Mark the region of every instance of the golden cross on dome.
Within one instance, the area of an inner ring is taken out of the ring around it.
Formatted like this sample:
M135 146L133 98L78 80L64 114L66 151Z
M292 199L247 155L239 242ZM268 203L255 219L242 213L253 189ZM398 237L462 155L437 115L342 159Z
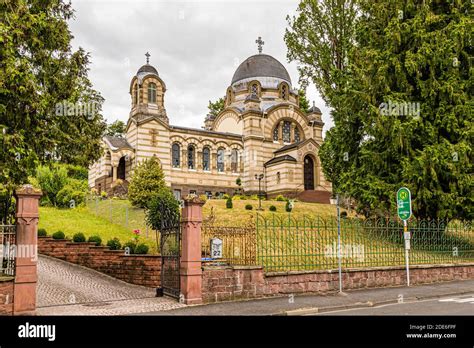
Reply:
M148 65L149 63L149 57L152 56L148 53L150 52L146 52L145 57L146 55L146 61Z
M259 36L257 40L254 42L257 43L258 47L259 54L263 53L262 52L262 47L264 44L264 40L263 42L260 36Z

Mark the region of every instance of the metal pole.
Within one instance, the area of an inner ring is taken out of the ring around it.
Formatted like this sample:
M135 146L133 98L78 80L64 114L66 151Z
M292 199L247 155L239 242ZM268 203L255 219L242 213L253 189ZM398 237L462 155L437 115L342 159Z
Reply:
M341 257L342 257L341 252L341 238L340 219L340 215L339 198L339 194L336 195L337 218L338 238L338 262L339 282L339 293L342 293L342 269L341 262L342 264Z
M409 247L408 249L409 237L407 240L407 221L405 220L403 220L404 224L404 230L405 248L405 257L406 267L407 283L408 288L410 285L409 265Z
M261 210L261 178L260 175L258 180L259 182L259 210Z

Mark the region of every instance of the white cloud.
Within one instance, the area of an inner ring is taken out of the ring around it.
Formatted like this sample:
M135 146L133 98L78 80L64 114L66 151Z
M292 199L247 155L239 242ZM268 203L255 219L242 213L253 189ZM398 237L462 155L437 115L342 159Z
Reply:
M282 37L287 26L286 16L295 12L298 0L278 1L120 1L106 0L98 1L72 0L76 18L70 22L70 28L74 36L73 47L80 47L91 53L90 79L105 99L103 113L109 122L118 119L127 121L130 109L129 82L139 68L145 61L145 52L151 52L150 63L155 66L168 89L165 96L165 105L171 124L200 128L203 124L208 102L223 96L239 63L258 51L254 40L260 35L265 42L263 52L273 56L282 62L289 72L294 86L298 83L297 65L286 61L286 47ZM314 87L310 86L307 92L309 100L315 100L317 105L322 111L326 131L332 124L328 109Z

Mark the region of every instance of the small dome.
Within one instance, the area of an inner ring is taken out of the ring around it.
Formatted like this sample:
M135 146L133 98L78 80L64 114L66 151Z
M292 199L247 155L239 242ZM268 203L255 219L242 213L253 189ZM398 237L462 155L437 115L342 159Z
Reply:
M148 73L154 74L158 76L159 76L158 72L156 69L156 68L149 64L145 64L137 71L137 75L142 74L140 73L150 74Z
M258 54L250 57L240 64L233 76L232 80L231 85L241 80L256 77L272 77L284 80L288 82L291 86L291 80L289 75L287 71L283 65L276 59L269 55L263 54Z
M308 114L322 114L321 110L317 107L314 105L308 110Z

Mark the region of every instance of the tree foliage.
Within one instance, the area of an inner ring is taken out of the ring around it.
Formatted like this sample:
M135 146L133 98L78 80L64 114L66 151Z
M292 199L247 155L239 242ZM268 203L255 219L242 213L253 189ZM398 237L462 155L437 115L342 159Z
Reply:
M299 100L299 108L305 113L307 113L309 111L310 107L310 105L306 95L306 91L304 89L300 89L298 90Z
M105 125L100 114L103 99L98 92L94 90L87 76L89 60L89 55L80 47L76 52L71 49L72 34L69 30L67 21L72 19L73 11L70 3L58 0L33 1L19 0L0 1L0 145L3 149L0 153L0 184L10 197L15 186L26 182L28 175L32 175L39 164L58 160L62 162L87 166L99 157L101 152L100 141Z
M470 3L461 1L443 2L436 1L412 2L398 0L389 2L362 1L352 24L355 31L345 39L348 43L346 64L341 69L329 70L313 66L301 71L311 78L333 110L334 128L327 132L325 141L320 151L324 172L333 183L334 190L349 195L357 200L359 210L367 215L378 214L393 214L396 208L395 193L400 186L407 186L412 192L414 216L421 218L473 218L473 156L472 152L473 134L472 130L473 100L472 47L473 23ZM318 31L327 24L316 25L315 21L321 21L312 1L302 1L307 4L304 12L300 12L297 23L310 52L332 44L332 39L310 30ZM340 18L344 12L334 10L332 18ZM322 80L324 76L334 84L334 89ZM290 50L302 48L289 41ZM348 0L334 3L350 3ZM387 113L387 105L392 105Z
M167 222L179 222L180 212L180 205L172 193L170 189L166 188L162 190L150 200L146 214L146 222L148 226L155 230L161 230L162 224L165 217L170 221Z
M212 117L216 117L224 108L225 101L223 97L222 97L215 101L216 102L209 101L208 108L209 112L208 114Z
M112 123L108 125L106 130L105 134L111 136L122 136L125 134L125 130L126 126L124 122L120 120L117 120Z
M132 205L143 208L147 208L153 197L154 197L162 193L162 191L169 191L169 190L165 183L163 170L162 169L159 160L154 156L140 163L135 169L131 177L128 189L128 196Z

